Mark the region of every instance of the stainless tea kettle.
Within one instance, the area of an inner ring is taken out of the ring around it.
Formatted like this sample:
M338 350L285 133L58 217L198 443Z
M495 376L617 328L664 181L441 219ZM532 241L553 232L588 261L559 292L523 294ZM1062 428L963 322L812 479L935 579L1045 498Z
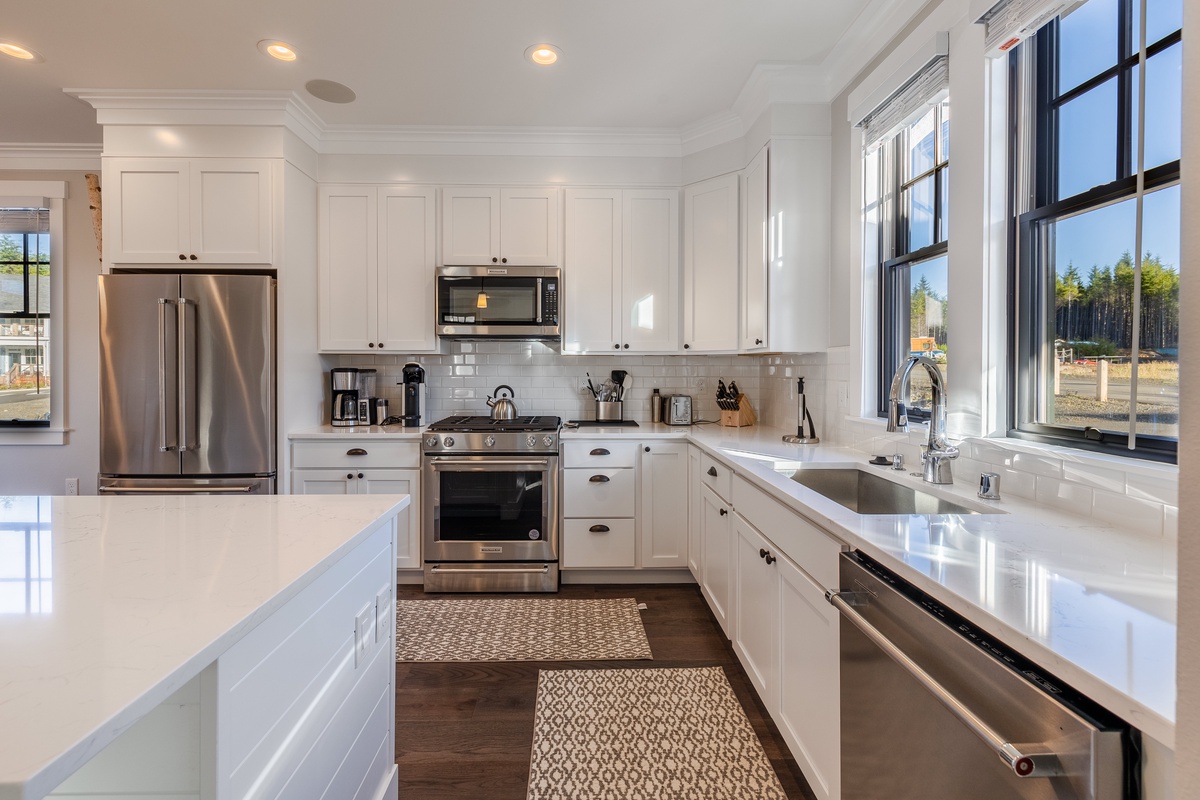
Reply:
M517 409L513 398L515 394L514 390L506 385L500 385L494 390L495 400L490 395L487 400L487 405L492 409L490 417L494 420L511 420L517 417ZM508 397L500 397L501 390L507 390Z

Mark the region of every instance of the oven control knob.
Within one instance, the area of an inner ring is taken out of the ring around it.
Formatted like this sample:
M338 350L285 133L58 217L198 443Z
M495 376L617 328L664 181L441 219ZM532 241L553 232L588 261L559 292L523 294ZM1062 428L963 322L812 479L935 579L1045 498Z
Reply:
M431 447L436 446L438 440L436 436L428 436L425 441L426 446Z
M494 447L496 440L494 436L488 435L484 440L485 446L490 447Z
M543 446L549 447L553 444L554 438L550 435L545 435L542 440Z
M452 437L448 436L443 438L443 446L448 447L452 447L456 441Z
M536 444L536 436L532 434L528 434L526 438L527 445L530 447L534 447Z

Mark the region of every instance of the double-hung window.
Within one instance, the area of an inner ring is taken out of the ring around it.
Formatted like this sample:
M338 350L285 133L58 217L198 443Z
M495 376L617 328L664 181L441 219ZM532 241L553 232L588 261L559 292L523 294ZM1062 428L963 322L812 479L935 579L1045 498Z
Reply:
M45 208L0 208L0 427L49 427L51 412L51 375L50 210Z
M1010 106L1015 122L1011 151L1013 219L1012 277L1016 304L1012 336L1014 390L1011 433L1018 437L1166 460L1174 459L1178 441L1179 389L1180 174L1182 73L1181 0L1146 0L1144 13L1140 0L1088 0L1052 20L1010 54Z
M950 359L948 335L948 194L950 127L947 59L943 56L936 58L863 121L865 232L870 241L864 242L864 256L878 265L879 287L878 411L885 414L892 375L910 355L921 355L936 362L946 378ZM913 372L909 417L928 420L932 397L925 371Z

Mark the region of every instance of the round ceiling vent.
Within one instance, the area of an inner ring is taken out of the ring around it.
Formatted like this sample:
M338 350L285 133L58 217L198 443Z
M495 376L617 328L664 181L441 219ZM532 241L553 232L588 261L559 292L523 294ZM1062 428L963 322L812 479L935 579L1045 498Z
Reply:
M356 98L356 93L348 87L335 81L320 79L316 79L306 82L305 87L309 94L321 100L332 103L344 104L353 102Z

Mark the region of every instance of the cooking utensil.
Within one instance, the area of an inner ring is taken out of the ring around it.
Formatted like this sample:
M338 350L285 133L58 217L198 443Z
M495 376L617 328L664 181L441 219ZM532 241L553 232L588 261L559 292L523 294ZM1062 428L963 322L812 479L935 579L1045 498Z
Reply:
M616 385L616 389L617 395L615 399L619 401L623 399L624 389L624 384L625 380L628 375L628 372L624 370L613 370L611 373L611 379Z
M487 404L491 409L491 419L496 420L511 420L517 417L517 408L513 400L515 393L513 389L506 385L500 385L494 391L496 398L488 397ZM508 397L500 397L501 390L507 390Z

